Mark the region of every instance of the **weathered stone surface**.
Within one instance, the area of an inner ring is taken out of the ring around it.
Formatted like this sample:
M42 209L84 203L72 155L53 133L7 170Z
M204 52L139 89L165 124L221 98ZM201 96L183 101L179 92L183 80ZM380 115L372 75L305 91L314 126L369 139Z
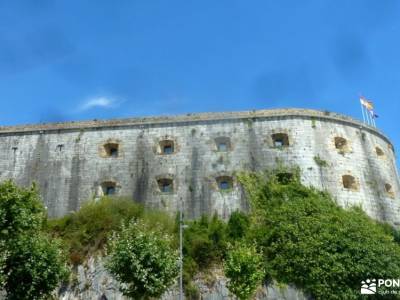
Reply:
M34 181L38 183L50 216L60 216L79 208L83 202L100 193L105 183L114 183L117 194L131 196L137 201L171 212L177 211L179 200L184 199L186 216L192 218L216 212L225 219L234 210L247 208L244 196L234 177L235 172L245 170L261 170L274 167L279 161L289 166L298 165L302 172L302 180L305 184L328 190L341 206L359 205L373 218L400 225L400 188L393 147L389 140L379 131L347 117L331 113L308 110L287 109L229 113L199 114L171 117L78 122L8 127L0 127L0 181L12 177L18 184L27 185ZM223 192L219 191L216 179L220 176L233 176L233 189ZM105 157L101 147L109 141L119 144L118 157ZM274 148L272 134L287 133L290 146ZM162 193L157 182L159 178L173 178L173 192ZM174 152L168 156L160 154L160 142L166 139L174 141ZM357 189L344 189L342 175L351 175L356 179ZM218 153L216 143L221 137L230 139L229 150ZM335 137L345 138L348 142L345 152L335 148ZM328 164L323 166L314 160L317 156ZM385 184L390 184L391 192L385 191ZM376 146L384 152L378 156Z
M66 300L84 299L121 300L128 299L119 292L119 285L108 273L105 269L103 261L100 257L95 258L91 257L83 265L79 265L72 273L72 280L68 286L64 286L54 293L59 299Z
M119 291L119 287L117 283L107 272L104 268L104 259L100 257L95 258L91 257L84 265L80 265L75 271L73 277L75 278L71 284L60 289L54 292L54 296L61 300L79 300L83 299L104 300L128 300ZM227 280L222 274L221 270L215 269L213 272L212 282L201 277L194 281L194 285L197 286L200 293L200 299L205 300L221 300L234 299L226 287ZM308 300L301 291L291 286L280 286L275 283L273 283L258 289L255 299L260 300ZM176 285L159 299L164 300L174 300L179 299L179 291Z

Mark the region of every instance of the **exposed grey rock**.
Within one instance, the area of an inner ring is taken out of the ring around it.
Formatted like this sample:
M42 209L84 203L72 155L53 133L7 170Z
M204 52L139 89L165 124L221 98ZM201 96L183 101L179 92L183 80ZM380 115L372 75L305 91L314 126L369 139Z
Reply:
M97 257L90 257L84 264L80 265L73 271L72 280L68 286L61 287L57 293L59 299L66 300L88 299L111 300L122 300L126 299L119 290L119 285L105 269L104 266L104 259Z
M55 297L61 300L79 300L83 299L104 300L128 300L128 298L124 297L119 290L119 285L104 268L104 259L100 257L91 257L83 265L79 265L75 271L72 282L67 286L62 287L54 293ZM235 299L229 292L226 286L227 280L222 274L222 270L216 269L212 271L213 276L211 280L200 276L194 280L194 284L199 289L201 300L218 300ZM260 300L308 300L301 291L291 286L281 286L275 283L260 287L256 295L255 299ZM175 300L179 298L179 292L177 286L174 286L161 297L161 300Z

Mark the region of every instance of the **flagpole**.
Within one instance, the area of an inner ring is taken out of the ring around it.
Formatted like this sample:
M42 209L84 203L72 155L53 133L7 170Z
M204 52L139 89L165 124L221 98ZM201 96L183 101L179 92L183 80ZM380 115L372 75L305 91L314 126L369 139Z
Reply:
M371 123L371 118L369 110L366 111L367 123L370 127L371 125L372 121Z
M376 127L374 117L374 113L372 109L370 112L369 110L371 121L371 123L373 127Z
M373 120L371 112L369 111L370 125L371 126L373 127Z
M368 100L362 96L360 94L360 100L363 117L363 119L364 123L366 119L366 121L368 125L373 127L376 128L376 123L375 118L378 117L375 113L374 110L374 105L372 101Z
M361 102L360 100L360 102L361 108L363 120L363 123L367 122L365 120L365 118L364 107Z

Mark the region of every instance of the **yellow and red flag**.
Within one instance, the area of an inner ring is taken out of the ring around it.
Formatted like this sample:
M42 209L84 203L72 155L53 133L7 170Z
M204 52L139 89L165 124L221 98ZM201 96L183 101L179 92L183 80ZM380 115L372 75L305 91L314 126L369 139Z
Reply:
M366 99L365 97L361 96L360 99L361 104L368 110L373 112L374 106L373 102Z

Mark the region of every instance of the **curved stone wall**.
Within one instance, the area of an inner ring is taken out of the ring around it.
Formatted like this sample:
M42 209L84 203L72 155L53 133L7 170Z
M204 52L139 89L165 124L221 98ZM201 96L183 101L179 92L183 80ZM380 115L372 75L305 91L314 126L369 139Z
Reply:
M359 205L373 218L400 225L400 188L393 147L387 137L377 130L347 117L333 113L310 110L289 109L228 113L195 114L186 116L62 123L8 127L0 127L0 179L13 178L18 184L27 185L34 181L38 183L50 216L60 216L77 209L85 200L104 194L127 195L145 204L175 212L182 198L187 217L197 217L204 213L216 213L227 218L232 211L246 207L244 196L234 176L235 171L273 169L279 160L288 166L299 166L305 184L328 190L342 206Z

